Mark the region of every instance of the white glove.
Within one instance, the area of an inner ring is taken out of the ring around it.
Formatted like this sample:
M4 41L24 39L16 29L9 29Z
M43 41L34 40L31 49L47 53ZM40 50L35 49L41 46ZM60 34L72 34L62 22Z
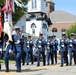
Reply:
M32 41L29 42L32 43Z
M12 53L12 50L9 50L9 53Z
M38 42L41 43L41 41Z
M0 53L2 50L2 48L0 48Z
M61 40L62 43L64 40Z
M6 42L6 45L10 44L8 43L10 42Z
M51 43L48 42L47 44L49 45Z
M72 40L69 41L72 42Z
M29 41L26 42L29 43Z
M21 43L20 42L20 40L17 40L17 44Z

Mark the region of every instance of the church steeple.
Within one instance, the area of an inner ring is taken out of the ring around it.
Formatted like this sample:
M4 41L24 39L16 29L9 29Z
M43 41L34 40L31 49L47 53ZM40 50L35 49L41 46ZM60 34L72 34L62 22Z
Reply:
M55 3L51 0L46 0L47 6L47 12L46 10L47 14L55 10Z
M28 11L29 13L34 12L40 12L45 13L46 7L46 1L44 0L30 0L28 3Z

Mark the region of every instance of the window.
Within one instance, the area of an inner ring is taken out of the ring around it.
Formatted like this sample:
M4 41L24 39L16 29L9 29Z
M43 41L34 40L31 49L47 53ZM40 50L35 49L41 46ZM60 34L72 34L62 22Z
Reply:
M36 26L35 23L32 23L31 25L31 29L32 27L33 29L37 27Z
M43 22L42 28L47 29L47 25L44 23Z
M53 28L52 31L53 32L57 32L57 28Z
M36 0L32 0L32 9L36 9L37 3L37 1Z
M67 29L63 27L61 30L61 32L65 32L66 30Z
M32 33L35 34L35 29L32 29Z

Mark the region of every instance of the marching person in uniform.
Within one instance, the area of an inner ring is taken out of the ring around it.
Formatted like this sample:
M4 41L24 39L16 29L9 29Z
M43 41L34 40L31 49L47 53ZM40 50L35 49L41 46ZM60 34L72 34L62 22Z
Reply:
M4 38L6 43L6 46L4 56L5 65L6 69L5 72L9 72L9 53L13 54L11 53L13 53L12 46L12 41L8 40L8 35L6 34L4 34Z
M24 50L24 35L22 35L21 40L21 44L22 56L22 65L25 65L25 56L26 54Z
M50 41L50 49L51 61L51 65L55 64L54 63L54 54L53 56L54 44L55 44L53 40L53 36Z
M54 33L53 38L54 43L53 48L53 56L55 59L55 63L57 63L57 54L58 46L57 48L58 44L58 40L56 39L56 35Z
M21 38L20 29L17 25L15 28L16 34L13 35L14 43L15 49L14 53L15 53L16 64L17 70L16 68L16 72L21 72L21 52L22 54L21 45L21 40L20 42Z
M33 48L34 44L32 39L30 34L29 36L28 34L28 39L27 39L25 44L26 48L26 61L28 66L29 62L29 61L31 57L31 64L33 64Z
M50 63L50 42L51 36L48 36L47 43L46 43L47 55L47 65L51 64Z
M36 42L36 46L38 49L37 53L38 51L37 61L37 66L40 66L40 56L42 53L43 62L43 66L47 65L46 64L45 59L45 50L46 42L44 38L43 39L43 35L42 31L39 35L39 37Z
M63 66L64 62L66 62L66 66L68 66L68 55L67 57L68 51L68 41L66 37L66 33L64 31L62 34L62 38L60 40L60 48L61 60L61 68Z
M74 39L74 33L71 33L68 46L68 52L70 61L70 65L72 65L72 58L74 54L74 60L75 60L74 47L74 41L75 37Z
M72 35L71 35L73 39L73 51L74 61L74 65L76 65L76 41L75 34L73 32Z
M0 29L0 54L3 59L3 35L4 35L2 31ZM1 69L1 62L0 64L0 71Z

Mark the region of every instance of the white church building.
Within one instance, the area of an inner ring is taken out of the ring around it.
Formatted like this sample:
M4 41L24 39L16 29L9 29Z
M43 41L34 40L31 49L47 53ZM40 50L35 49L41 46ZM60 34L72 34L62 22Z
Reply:
M26 32L26 34L30 34L32 36L37 38L38 36L39 38L39 33L42 32L44 36L45 39L47 39L48 33L49 32L48 29L47 17L46 12L47 5L46 4L46 0L29 0L28 5L27 15L23 17L18 21L16 25L19 25L22 31L22 27L24 27L25 28L23 32L24 32L24 34L24 36Z

